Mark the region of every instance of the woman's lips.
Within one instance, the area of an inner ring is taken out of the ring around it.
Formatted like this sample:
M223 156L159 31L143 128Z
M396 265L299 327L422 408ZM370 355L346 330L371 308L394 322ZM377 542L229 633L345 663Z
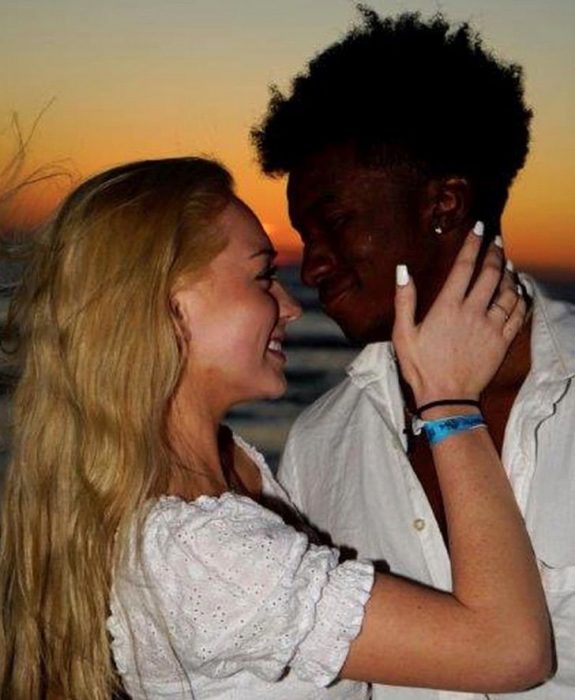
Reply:
M272 338L269 342L266 350L268 354L274 356L278 359L285 363L287 359L285 354L283 351L283 338Z

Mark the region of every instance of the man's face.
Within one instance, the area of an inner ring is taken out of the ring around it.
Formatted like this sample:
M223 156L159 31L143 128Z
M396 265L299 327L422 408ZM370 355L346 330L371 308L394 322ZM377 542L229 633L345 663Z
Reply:
M426 188L406 176L360 165L351 146L332 146L308 159L290 173L288 184L289 211L292 224L299 233L304 245L301 276L306 285L317 288L320 302L325 312L337 322L350 340L361 343L390 339L394 316L395 268L398 263L407 264L417 283L421 299L438 286L429 279L438 276L434 262L438 257L439 237L431 232L431 208L426 200Z

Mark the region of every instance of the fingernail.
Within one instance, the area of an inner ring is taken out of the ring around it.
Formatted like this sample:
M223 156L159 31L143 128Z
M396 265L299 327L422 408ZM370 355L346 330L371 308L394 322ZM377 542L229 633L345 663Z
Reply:
M515 267L511 260L507 259L505 266L505 268L508 272L512 273L515 271Z
M522 297L523 295L523 287L519 284L516 285L516 290L519 297Z
M401 287L403 287L407 285L409 281L409 275L407 266L403 264L396 265L396 284Z
M503 248L503 240L501 236L499 235L497 235L494 240L494 243L497 247L502 248Z
M481 221L477 221L474 226L472 230L475 235L479 237L482 237L484 233L484 223Z

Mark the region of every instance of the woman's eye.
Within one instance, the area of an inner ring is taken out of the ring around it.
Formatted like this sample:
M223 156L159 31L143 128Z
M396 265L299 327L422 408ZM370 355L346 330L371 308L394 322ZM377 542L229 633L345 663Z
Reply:
M258 280L262 280L270 284L275 280L277 280L278 268L276 265L268 267L259 274L257 278Z

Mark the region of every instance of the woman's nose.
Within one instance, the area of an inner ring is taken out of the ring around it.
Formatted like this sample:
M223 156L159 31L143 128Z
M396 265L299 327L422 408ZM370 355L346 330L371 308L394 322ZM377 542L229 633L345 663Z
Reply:
M302 309L299 303L287 290L279 281L277 284L277 299L279 306L279 317L287 322L291 322L297 320L302 314Z

